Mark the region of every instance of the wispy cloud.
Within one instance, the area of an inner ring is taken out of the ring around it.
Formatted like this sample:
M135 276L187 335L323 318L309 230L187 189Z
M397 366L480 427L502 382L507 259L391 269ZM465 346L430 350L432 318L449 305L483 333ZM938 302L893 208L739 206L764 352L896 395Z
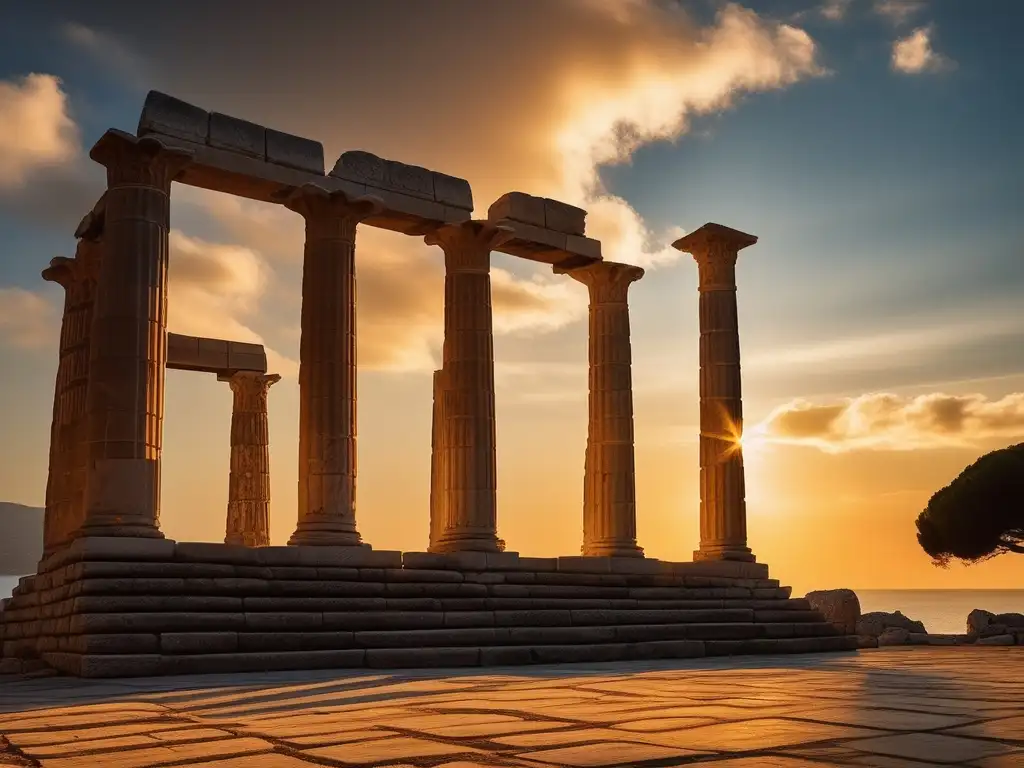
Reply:
M819 9L820 15L831 21L840 21L845 18L852 4L852 0L826 0Z
M1024 393L1011 393L996 401L979 394L951 395L936 393L907 397L886 393L869 393L856 398L822 404L796 400L776 409L760 424L748 431L748 435L760 440L811 446L827 452L840 452L865 449L902 450L972 446L983 440L995 438L1013 438L1024 435Z
M923 9L926 5L925 0L875 0L873 7L875 12L894 24L899 25L907 22Z
M893 45L891 63L894 70L908 74L936 73L946 71L956 67L953 61L935 51L932 46L933 27L927 26L916 29L907 36L896 41Z
M75 47L87 54L120 80L132 86L143 88L149 79L149 75L147 62L128 48L122 41L110 34L77 22L68 22L61 25L60 30L61 37Z

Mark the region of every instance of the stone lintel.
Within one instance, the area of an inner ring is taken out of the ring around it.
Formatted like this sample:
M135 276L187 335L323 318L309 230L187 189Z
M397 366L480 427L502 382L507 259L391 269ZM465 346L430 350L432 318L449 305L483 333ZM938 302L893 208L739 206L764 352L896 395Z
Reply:
M471 213L473 209L472 190L467 180L420 167L382 158L365 151L354 150L345 152L341 155L329 175L334 178L350 181L375 190L385 190L436 203L440 205L463 210Z
M211 113L177 98L155 91L150 91L144 104L137 130L138 137L151 134L181 139L193 144L204 145L250 157L261 161L323 176L325 172L322 143L273 130L246 120L215 112Z
M572 235L510 219L489 219L490 223L509 228L513 231L513 236L495 250L514 256L555 266L570 265L574 267L602 260L601 245L600 241L577 235Z
M167 365L168 369L213 373L222 379L229 378L234 373L240 371L251 371L259 373L267 373L267 363L265 349L259 344L222 340L168 333Z
M683 252L698 255L711 245L733 245L737 251L757 243L758 237L718 224L708 223L672 243L672 247Z
M494 220L507 219L569 235L584 236L585 230L586 210L558 201L518 192L509 192L497 199L488 209L488 218Z

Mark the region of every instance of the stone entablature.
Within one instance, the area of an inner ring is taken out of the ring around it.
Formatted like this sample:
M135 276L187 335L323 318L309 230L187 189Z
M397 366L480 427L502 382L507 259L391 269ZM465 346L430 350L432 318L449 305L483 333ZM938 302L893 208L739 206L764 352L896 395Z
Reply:
M267 359L264 347L260 344L191 336L168 332L167 369L212 373L222 377L229 377L237 371L267 372Z

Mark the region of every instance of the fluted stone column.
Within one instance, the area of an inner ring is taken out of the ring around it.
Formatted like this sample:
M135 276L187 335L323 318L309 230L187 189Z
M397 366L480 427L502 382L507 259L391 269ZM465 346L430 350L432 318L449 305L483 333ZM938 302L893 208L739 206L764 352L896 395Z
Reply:
M41 274L45 280L59 283L66 291L60 334L59 357L55 386L43 535L43 557L47 556L66 544L82 521L88 444L85 419L91 325L101 245L93 228L83 232L80 226L81 237L73 260L57 256Z
M694 255L699 271L700 379L700 549L693 553L695 560L727 560L752 562L756 559L747 545L744 468L741 445L742 421L741 379L735 268L739 250L757 243L756 237L716 224L707 224L672 244L675 248Z
M496 515L496 433L494 399L493 331L490 276L490 252L511 236L511 230L480 221L471 221L463 224L444 226L425 236L426 244L440 246L446 256L442 402L437 413L442 417L437 450L441 453L435 460L441 479L443 498L438 504L444 515L444 528L432 545L432 551L500 551Z
M241 371L234 374L227 380L233 394L233 403L230 439L231 445L229 487L225 543L254 547L269 546L269 518L270 484L268 414L268 392L270 387L281 379L280 375Z
M296 191L285 205L305 218L305 240L303 268L299 381L300 418L299 427L298 524L288 544L296 545L361 546L355 515L356 469L356 314L355 236L358 223L381 208L380 200L370 197L352 198L342 192L332 192L308 183Z
M444 506L446 495L444 491L444 480L445 474L443 461L445 457L443 427L445 423L445 416L443 411L444 397L444 374L442 370L436 370L433 375L433 389L431 447L430 512L430 520L428 552L435 552L437 545L441 540L446 526L447 518Z
M629 286L644 275L644 270L635 266L610 262L595 262L588 265L567 270L555 269L587 286L589 293L589 382L588 431L584 475L583 555L643 557L643 550L636 544L635 467L630 328L627 295Z
M163 537L159 529L160 463L167 342L166 333L168 235L171 181L191 161L191 152L167 147L155 138L140 138L111 129L94 146L89 157L107 168L104 245L94 303L87 403L89 450L84 521L76 535Z

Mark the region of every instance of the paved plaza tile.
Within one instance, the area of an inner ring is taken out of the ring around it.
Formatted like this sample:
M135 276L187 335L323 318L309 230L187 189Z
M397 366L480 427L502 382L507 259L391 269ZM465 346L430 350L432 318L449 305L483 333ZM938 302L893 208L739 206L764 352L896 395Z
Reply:
M829 765L895 768L948 765L995 768L1024 767L1024 649L955 647L882 649L846 654L731 658L476 670L429 670L382 674L328 671L113 680L57 678L0 679L0 766L55 768L151 768L181 766L216 768L301 768L307 766L418 768L580 767L635 766L642 768L706 765L721 768L810 768Z

